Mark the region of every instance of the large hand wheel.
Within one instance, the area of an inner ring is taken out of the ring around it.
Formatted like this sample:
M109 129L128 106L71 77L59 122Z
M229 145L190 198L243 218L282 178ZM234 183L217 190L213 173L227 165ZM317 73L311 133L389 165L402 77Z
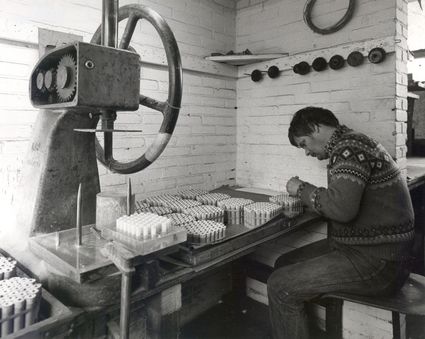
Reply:
M96 154L99 161L113 172L125 174L134 173L139 171L145 168L155 161L163 151L168 143L174 130L177 120L180 108L182 93L182 73L180 55L177 43L172 31L166 22L158 13L147 7L135 4L119 7L118 22L128 18L128 22L119 45L119 49L128 49L138 20L145 19L153 25L161 38L166 54L168 64L169 80L168 98L164 103L140 94L140 104L153 109L159 111L163 114L163 120L156 138L143 155L135 160L125 163L117 161L111 157L111 159L106 159L103 148L96 137ZM91 43L100 44L101 36L101 27L99 27L92 38Z

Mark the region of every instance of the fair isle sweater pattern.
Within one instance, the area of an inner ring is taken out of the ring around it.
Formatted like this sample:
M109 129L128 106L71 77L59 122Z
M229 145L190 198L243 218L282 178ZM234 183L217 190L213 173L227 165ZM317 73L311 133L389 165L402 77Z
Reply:
M342 136L337 144L331 149L329 173L332 180L341 178L349 179L363 185L368 184L371 189L381 188L393 184L401 179L400 171L388 152L379 144L372 139L362 135L348 132Z
M303 202L320 214L330 219L332 226L330 230L330 237L336 241L350 245L357 245L398 244L411 241L414 235L413 214L407 187L395 162L384 148L373 139L349 129L345 126L340 126L335 132L324 149L329 157L328 173L329 181L328 188L319 187L306 183L300 193ZM357 211L350 220L345 220L344 214L348 214L353 210ZM380 199L388 199L389 201L385 206L380 204ZM377 217L377 212L381 208L382 219ZM395 253L389 248L389 252Z

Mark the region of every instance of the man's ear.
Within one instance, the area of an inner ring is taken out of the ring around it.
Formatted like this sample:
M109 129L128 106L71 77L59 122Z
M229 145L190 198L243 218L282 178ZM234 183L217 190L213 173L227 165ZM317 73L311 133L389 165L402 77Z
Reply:
M315 124L314 127L313 134L314 132L319 133L320 131L321 126L319 124Z

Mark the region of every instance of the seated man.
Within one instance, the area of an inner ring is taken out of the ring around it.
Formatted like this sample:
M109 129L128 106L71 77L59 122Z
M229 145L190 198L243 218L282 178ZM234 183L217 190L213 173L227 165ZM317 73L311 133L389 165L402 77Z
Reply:
M409 275L409 271L407 263L414 236L414 214L408 189L405 181L395 163L383 146L371 138L339 124L338 120L331 111L316 107L307 107L296 112L291 122L288 135L292 145L304 149L306 154L322 160L329 159L328 170L328 188L317 187L296 177L291 178L287 184L287 191L292 195L296 195L302 199L304 205L321 215L328 221L328 239L315 243L294 251L289 259L283 256L276 261L275 269L268 281L269 306L274 338L296 339L309 337L305 307L305 303L329 292L345 292L362 295L384 295L393 293L401 287Z

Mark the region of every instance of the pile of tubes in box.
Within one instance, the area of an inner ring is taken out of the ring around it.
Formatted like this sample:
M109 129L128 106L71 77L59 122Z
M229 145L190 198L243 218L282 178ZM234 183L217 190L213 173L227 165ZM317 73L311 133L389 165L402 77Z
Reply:
M0 326L0 337L5 337L31 325L37 321L42 289L41 284L37 283L34 279L23 277L16 277L16 261L0 256Z
M301 201L284 193L270 197L270 202L255 202L249 199L241 198L233 198L223 193L211 193L201 189L192 188L180 191L175 194L164 194L148 197L141 201L136 202L136 215L122 217L117 220L117 230L121 232L135 237L140 240L148 240L156 236L160 237L165 234L170 227L177 226L185 228L188 234L188 242L203 243L213 242L224 238L226 233L226 225L244 225L249 228L259 227L283 211L286 216L292 217L302 213L303 209ZM164 226L163 221L159 222L157 218L153 218L152 214L168 218L171 225ZM141 219L143 223L136 226L129 226L128 222L133 221L138 223Z

